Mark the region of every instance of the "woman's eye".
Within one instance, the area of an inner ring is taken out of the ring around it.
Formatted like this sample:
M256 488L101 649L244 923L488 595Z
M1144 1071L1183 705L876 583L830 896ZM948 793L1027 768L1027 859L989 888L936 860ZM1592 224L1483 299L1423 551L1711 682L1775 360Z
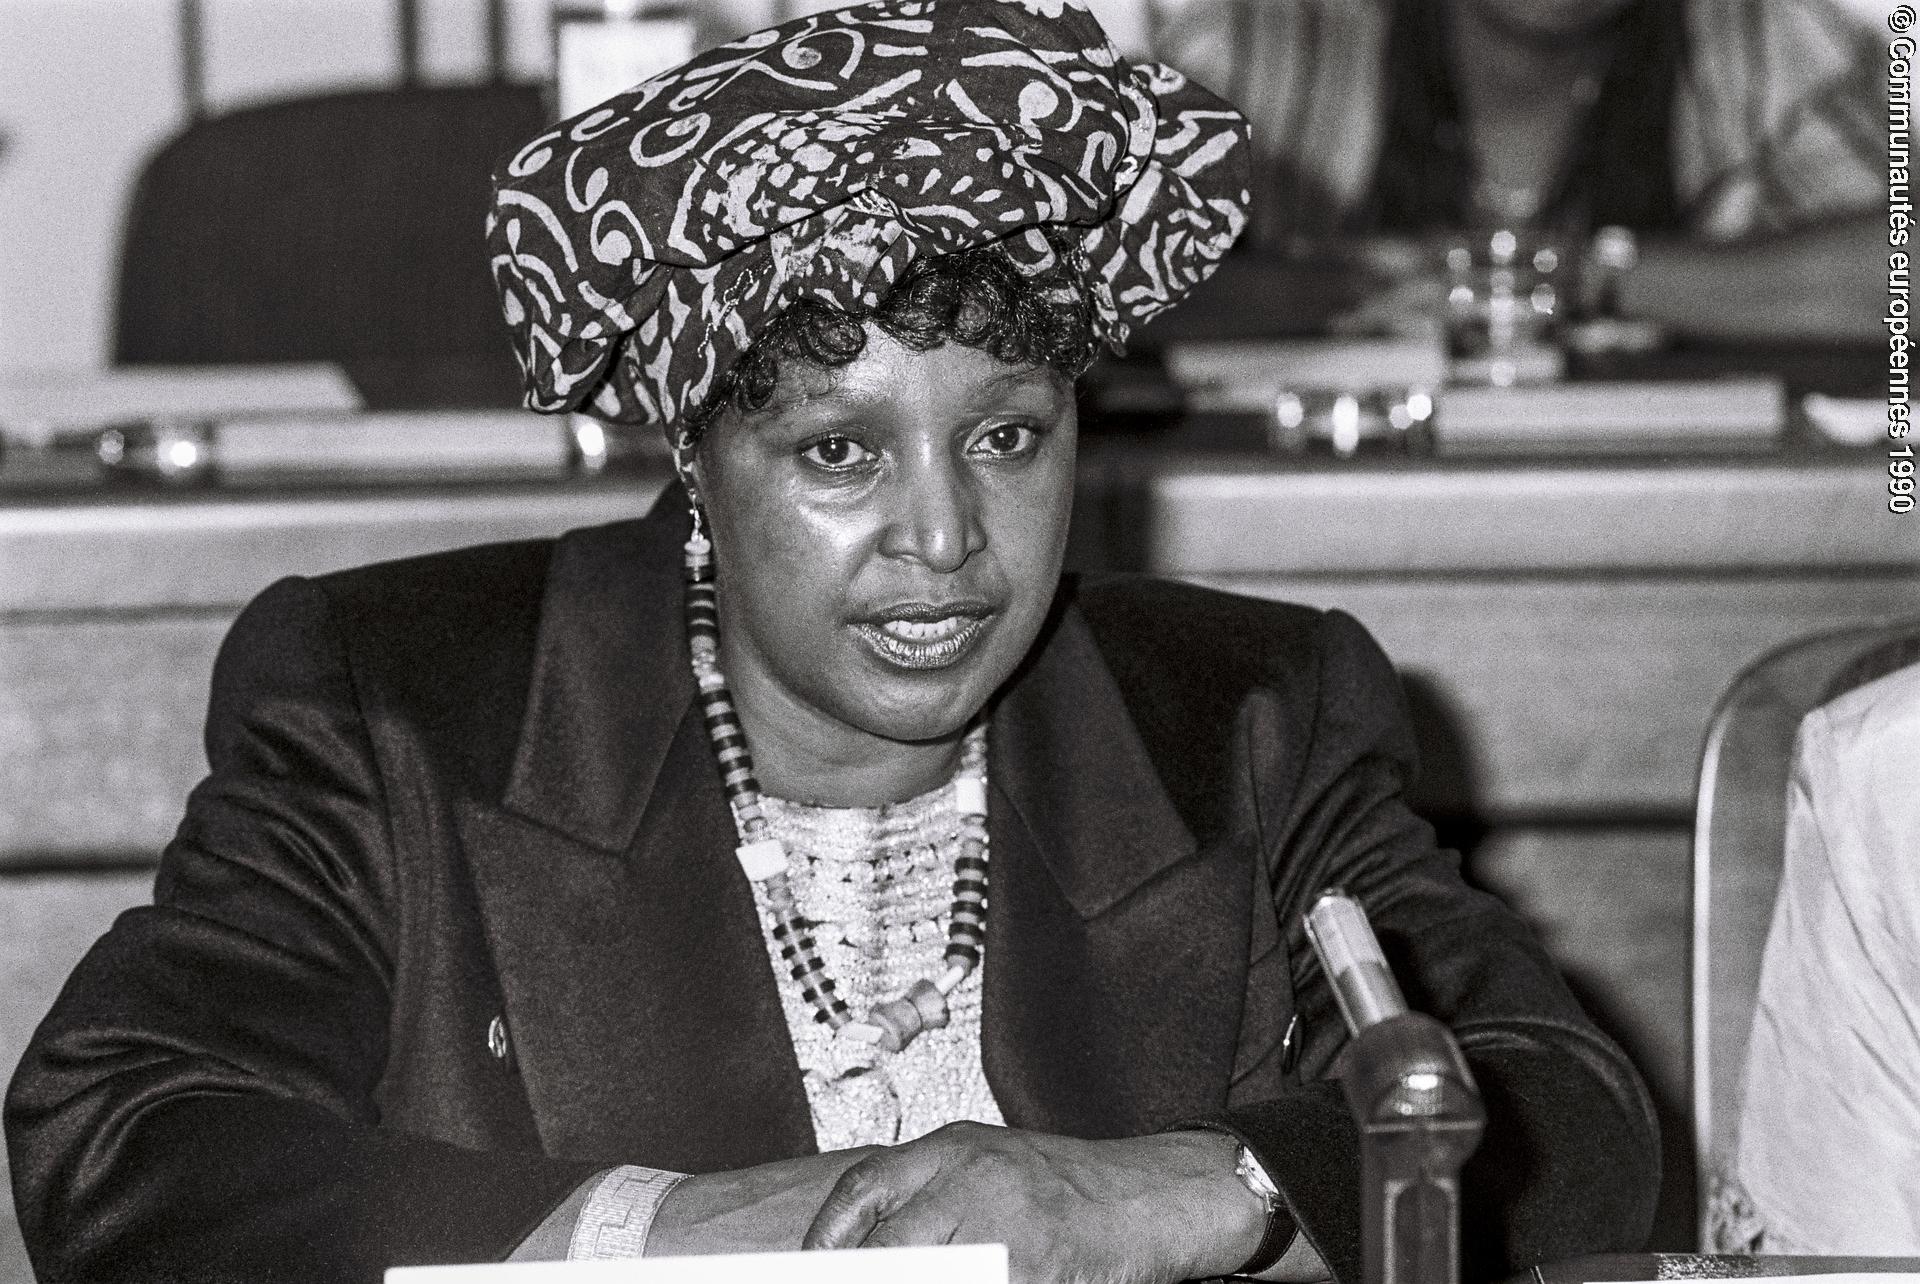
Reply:
M1034 428L1024 424L1013 423L997 425L988 429L976 439L973 450L991 456L1018 456L1029 452L1038 444L1039 435Z
M811 443L800 452L802 457L817 466L831 470L842 470L860 466L872 457L871 452L851 439L843 436L829 436Z

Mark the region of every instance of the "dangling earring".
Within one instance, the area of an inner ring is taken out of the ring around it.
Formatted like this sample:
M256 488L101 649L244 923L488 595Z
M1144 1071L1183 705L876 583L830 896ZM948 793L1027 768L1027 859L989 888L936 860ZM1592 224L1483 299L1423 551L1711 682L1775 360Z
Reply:
M684 547L684 582L686 627L694 674L704 701L723 694L724 681L718 669L718 622L717 597L711 543L704 529L703 511L693 487L687 485L691 530Z
M692 480L689 457L693 446L683 431L673 442L672 453L675 471L687 494L690 516L690 535L684 546L686 581L690 589L696 584L707 585L707 595L711 597L712 571L711 544L704 531L703 512L695 485Z
M685 579L690 589L696 584L705 585L710 595L713 578L712 545L704 530L702 509L697 499L690 492L689 501L691 532L684 546Z

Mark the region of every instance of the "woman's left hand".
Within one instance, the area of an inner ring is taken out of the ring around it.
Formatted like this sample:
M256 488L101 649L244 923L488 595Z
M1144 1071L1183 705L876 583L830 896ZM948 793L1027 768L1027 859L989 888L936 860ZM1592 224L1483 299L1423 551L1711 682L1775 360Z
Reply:
M1258 1201L1234 1176L1235 1142L1226 1135L1202 1131L1170 1133L1122 1140L1088 1141L971 1123L951 1124L918 1140L876 1152L847 1169L826 1199L803 1239L806 1249L999 1241L1007 1246L1014 1284L1100 1280L1118 1284L1154 1284L1226 1274L1248 1260L1265 1231L1265 1215Z

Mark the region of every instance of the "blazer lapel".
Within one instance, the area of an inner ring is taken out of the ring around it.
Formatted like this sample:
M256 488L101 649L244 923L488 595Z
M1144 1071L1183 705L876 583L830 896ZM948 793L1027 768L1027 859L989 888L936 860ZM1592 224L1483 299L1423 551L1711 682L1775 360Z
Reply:
M732 826L687 675L674 544L684 533L670 494L645 522L574 533L561 540L549 578L529 701L511 780L500 803L469 803L461 816L462 834L504 991L507 1024L545 1148L555 1155L699 1171L742 1166L811 1151L815 1145L804 1094L748 886L732 856Z
M1083 619L1068 607L1026 672L1009 688L993 715L990 755L991 894L984 968L983 1055L989 1080L1009 1124L1087 1137L1136 1135L1224 1106L1240 1027L1248 960L1253 858L1244 835L1225 838L1201 851L1173 807Z

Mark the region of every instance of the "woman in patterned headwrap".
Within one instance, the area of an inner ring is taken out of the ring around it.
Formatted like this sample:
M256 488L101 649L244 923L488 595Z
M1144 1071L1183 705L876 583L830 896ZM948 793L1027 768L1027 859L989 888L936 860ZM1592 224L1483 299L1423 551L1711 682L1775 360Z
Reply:
M1466 1245L1474 1271L1638 1243L1651 1207L1656 1140L1635 1072L1582 1015L1525 929L1496 901L1469 890L1402 798L1412 747L1391 667L1352 619L1144 580L1061 579L1075 464L1074 376L1208 273L1243 223L1245 132L1237 112L1163 68L1121 62L1077 0L893 0L801 20L711 52L531 141L502 170L489 240L533 407L660 425L681 475L645 520L275 585L234 626L215 675L206 781L165 859L154 907L129 913L86 959L24 1060L7 1116L23 1227L49 1278L370 1278L391 1262L997 1239L1022 1280L1358 1275L1357 1135L1329 1073L1345 1032L1301 929L1308 899L1336 883L1364 900L1414 1001L1453 1026L1486 1096L1491 1125L1469 1176Z

